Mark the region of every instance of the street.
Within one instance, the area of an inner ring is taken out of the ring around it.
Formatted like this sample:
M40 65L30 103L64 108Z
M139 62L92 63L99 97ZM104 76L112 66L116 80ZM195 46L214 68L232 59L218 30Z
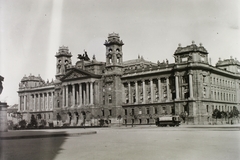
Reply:
M85 130L93 131L97 131L98 134L86 135L71 137L44 138L9 140L1 140L1 160L44 160L95 160L118 160L122 159L129 160L143 160L147 159L156 160L162 159L193 160L201 160L205 159L218 160L235 160L240 159L240 155L239 151L240 147L240 135L239 128L193 128L169 127L161 128L153 126L144 127L98 128L90 128ZM74 133L78 130L83 130L85 129L72 129Z

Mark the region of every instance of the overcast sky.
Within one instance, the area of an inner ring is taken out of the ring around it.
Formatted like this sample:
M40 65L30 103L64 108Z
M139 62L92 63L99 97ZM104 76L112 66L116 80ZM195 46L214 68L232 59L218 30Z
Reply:
M73 0L0 0L0 74L5 78L3 83L4 87L3 93L1 94L0 101L4 101L11 105L18 103L18 86L23 76L32 74L36 76L40 74L45 81L50 80L55 78L56 61L55 55L59 47L63 45L68 46L73 56L71 61L75 64L77 60L77 54L82 53L85 48L90 58L95 54L97 60L101 61L105 61L105 48L104 43L107 38L108 34L113 32L118 33L125 44L123 47L123 60L136 59L139 55L152 62L162 61L168 59L170 63L174 62L173 54L180 43L184 46L190 45L194 39L196 44L202 43L207 50L214 66L220 57L226 59L232 57L240 60L240 33L239 31L240 1L234 0L229 1L223 0L180 0Z

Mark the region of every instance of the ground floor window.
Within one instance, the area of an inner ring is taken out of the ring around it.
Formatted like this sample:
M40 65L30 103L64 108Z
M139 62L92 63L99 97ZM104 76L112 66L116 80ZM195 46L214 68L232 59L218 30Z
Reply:
M150 121L148 120L150 119L147 119L147 123L148 125Z
M132 124L134 124L134 119L131 120Z

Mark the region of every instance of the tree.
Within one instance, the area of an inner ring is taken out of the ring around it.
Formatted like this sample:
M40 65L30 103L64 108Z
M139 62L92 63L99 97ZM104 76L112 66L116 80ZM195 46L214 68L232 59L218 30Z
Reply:
M232 111L229 113L229 117L231 118L235 118L239 117L239 113L238 109L234 106ZM231 124L233 124L233 120L231 120Z
M37 121L34 115L32 115L31 118L30 123L32 127L37 127Z
M216 108L213 112L212 117L216 119L216 123L217 125L217 121L218 117L220 119L222 116L220 111Z
M233 117L238 117L239 116L239 112L237 108L234 106L232 112Z
M39 128L44 128L46 125L46 120L42 119L40 122Z
M120 121L122 118L122 116L120 115L118 115L117 120L119 120L119 128L120 126Z
M26 124L27 124L25 120L21 120L19 123L20 128L23 128L21 129L26 128Z
M61 116L58 112L56 117L57 119L57 127L59 125L59 121L61 121Z

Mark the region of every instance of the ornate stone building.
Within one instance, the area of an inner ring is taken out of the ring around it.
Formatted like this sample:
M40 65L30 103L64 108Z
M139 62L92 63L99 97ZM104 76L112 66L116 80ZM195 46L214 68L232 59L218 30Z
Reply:
M222 111L230 111L235 107L240 108L240 63L235 59L219 60L216 66L210 65L208 59L208 52L202 45L198 46L193 42L188 46L182 48L180 44L174 53L175 63L170 64L168 60L155 63L144 60L142 56L136 59L123 62L124 53L122 47L124 44L117 33L111 33L108 37L104 44L106 47L106 62L100 62L95 59L94 55L91 61L86 52L82 55L78 55L79 60L73 65L71 59L72 55L69 51L68 47L62 46L56 54L56 80L49 82L45 82L40 76L36 77L32 75L23 77L19 85L19 106L18 111L22 113L24 118L29 120L31 115L35 115L39 118L56 123L57 119L57 115L61 115L61 120L72 125L81 125L85 118L88 125L96 125L96 120L101 118L109 120L112 124L119 123L119 117L121 116L120 122L124 124L145 124L154 123L156 117L165 114L171 114L178 115L184 113L188 116L189 123L200 124L206 123L213 110L217 108Z

